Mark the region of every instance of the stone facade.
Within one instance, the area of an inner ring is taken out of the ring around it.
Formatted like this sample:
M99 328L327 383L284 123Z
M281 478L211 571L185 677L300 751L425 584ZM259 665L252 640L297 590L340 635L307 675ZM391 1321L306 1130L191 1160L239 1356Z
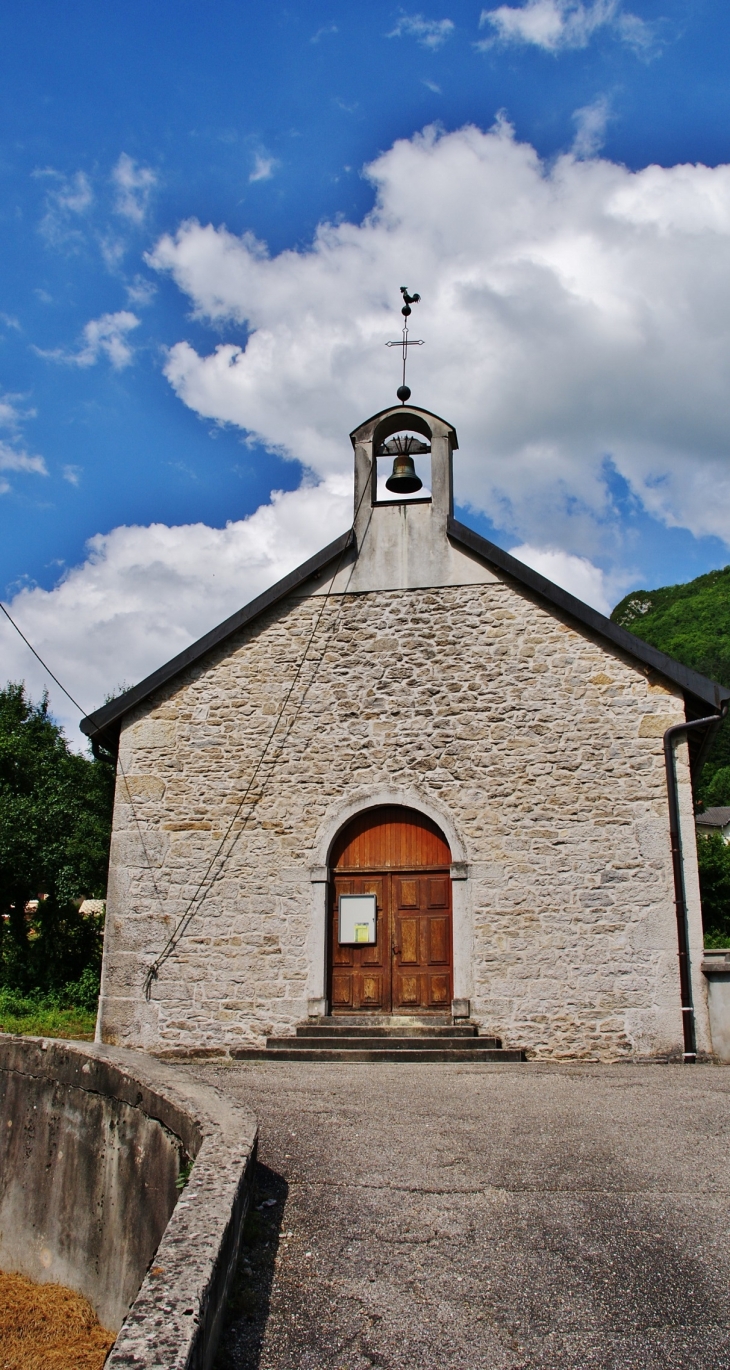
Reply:
M325 911L328 852L341 825L362 808L393 802L419 808L439 823L451 846L454 914L454 991L483 1031L541 1058L619 1059L682 1055L682 1036L674 900L662 739L666 728L685 719L680 688L493 566L455 547L447 537L454 430L427 415L432 444L433 500L415 506L374 504L376 421L356 434L356 550L211 648L124 714L120 740L99 1032L104 1041L161 1051L254 1044L291 1032L308 1013L326 1012ZM710 1051L687 747L677 747L698 1049ZM195 917L145 994L145 974L196 897Z
M468 921L454 935L471 940L471 982L457 986L485 1029L538 1055L610 1058L681 1051L675 927L662 748L663 730L683 718L682 697L505 584L289 599L131 717L122 734L108 910L103 1023L104 1040L150 1047L233 1044L288 1032L304 1015L317 978L312 942L313 868L322 863L320 834L337 811L386 791L408 803L419 797L459 840L468 869ZM146 1002L142 982L220 845L310 643L310 648L250 797L258 800L244 824L245 808L214 870L221 872L177 951L163 966Z

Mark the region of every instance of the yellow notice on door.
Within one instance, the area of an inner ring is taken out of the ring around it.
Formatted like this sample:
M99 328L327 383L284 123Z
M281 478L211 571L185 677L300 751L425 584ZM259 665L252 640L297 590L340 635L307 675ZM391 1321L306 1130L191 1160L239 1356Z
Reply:
M365 923L357 923L354 925L355 943L368 943L370 933L369 924Z

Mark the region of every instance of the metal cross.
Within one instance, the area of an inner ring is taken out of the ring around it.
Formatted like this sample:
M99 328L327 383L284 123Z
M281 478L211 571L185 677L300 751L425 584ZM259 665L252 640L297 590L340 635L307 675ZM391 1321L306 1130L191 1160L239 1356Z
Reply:
M404 303L401 311L404 318L404 323L401 341L389 341L384 344L388 347L401 347L403 368L402 373L402 383L397 392L398 398L404 405L410 397L412 391L406 384L406 375L407 351L408 347L424 345L424 340L408 339L408 319L412 312L411 305L420 301L420 294L409 295L407 287L400 287Z

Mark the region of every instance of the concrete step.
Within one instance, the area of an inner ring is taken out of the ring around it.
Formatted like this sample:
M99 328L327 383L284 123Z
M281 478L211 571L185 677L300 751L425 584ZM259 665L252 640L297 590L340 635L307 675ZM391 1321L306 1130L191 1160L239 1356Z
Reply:
M340 1013L303 1021L301 1026L322 1026L397 1027L404 1031L409 1031L413 1028L420 1027L431 1028L455 1025L451 1014L444 1012L386 1014L367 1011L350 1013ZM469 1028L473 1028L474 1024L466 1024Z
M440 1036L392 1035L382 1036L338 1034L321 1035L312 1037L272 1037L267 1040L267 1049L286 1049L296 1051L342 1050L346 1051L367 1050L375 1052L408 1050L416 1052L432 1049L459 1049L470 1054L479 1049L501 1049L501 1041L493 1037L463 1037L446 1032Z
M423 1063L447 1062L467 1064L478 1062L520 1062L526 1059L524 1051L519 1049L480 1048L467 1050L462 1046L452 1048L429 1046L418 1049L392 1049L389 1044L382 1050L373 1049L372 1041L366 1046L361 1043L351 1049L335 1048L293 1047L295 1039L287 1038L287 1046L268 1047L264 1050L249 1048L231 1048L230 1056L238 1060L318 1061L335 1063L380 1062L404 1063L408 1062Z
M479 1029L474 1025L454 1025L446 1023L433 1025L403 1023L375 1025L328 1019L315 1024L299 1024L296 1028L296 1038L301 1039L312 1039L338 1037L380 1038L409 1037L431 1039L444 1037L466 1039L477 1039Z

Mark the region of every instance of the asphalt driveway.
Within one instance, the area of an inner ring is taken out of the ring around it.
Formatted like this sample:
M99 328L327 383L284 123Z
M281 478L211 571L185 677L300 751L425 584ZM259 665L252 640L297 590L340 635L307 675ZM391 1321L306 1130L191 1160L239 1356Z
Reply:
M258 1190L216 1370L452 1370L541 1370L730 1368L730 1070L708 1066L393 1065L244 1062L187 1067L254 1108L260 1123Z

